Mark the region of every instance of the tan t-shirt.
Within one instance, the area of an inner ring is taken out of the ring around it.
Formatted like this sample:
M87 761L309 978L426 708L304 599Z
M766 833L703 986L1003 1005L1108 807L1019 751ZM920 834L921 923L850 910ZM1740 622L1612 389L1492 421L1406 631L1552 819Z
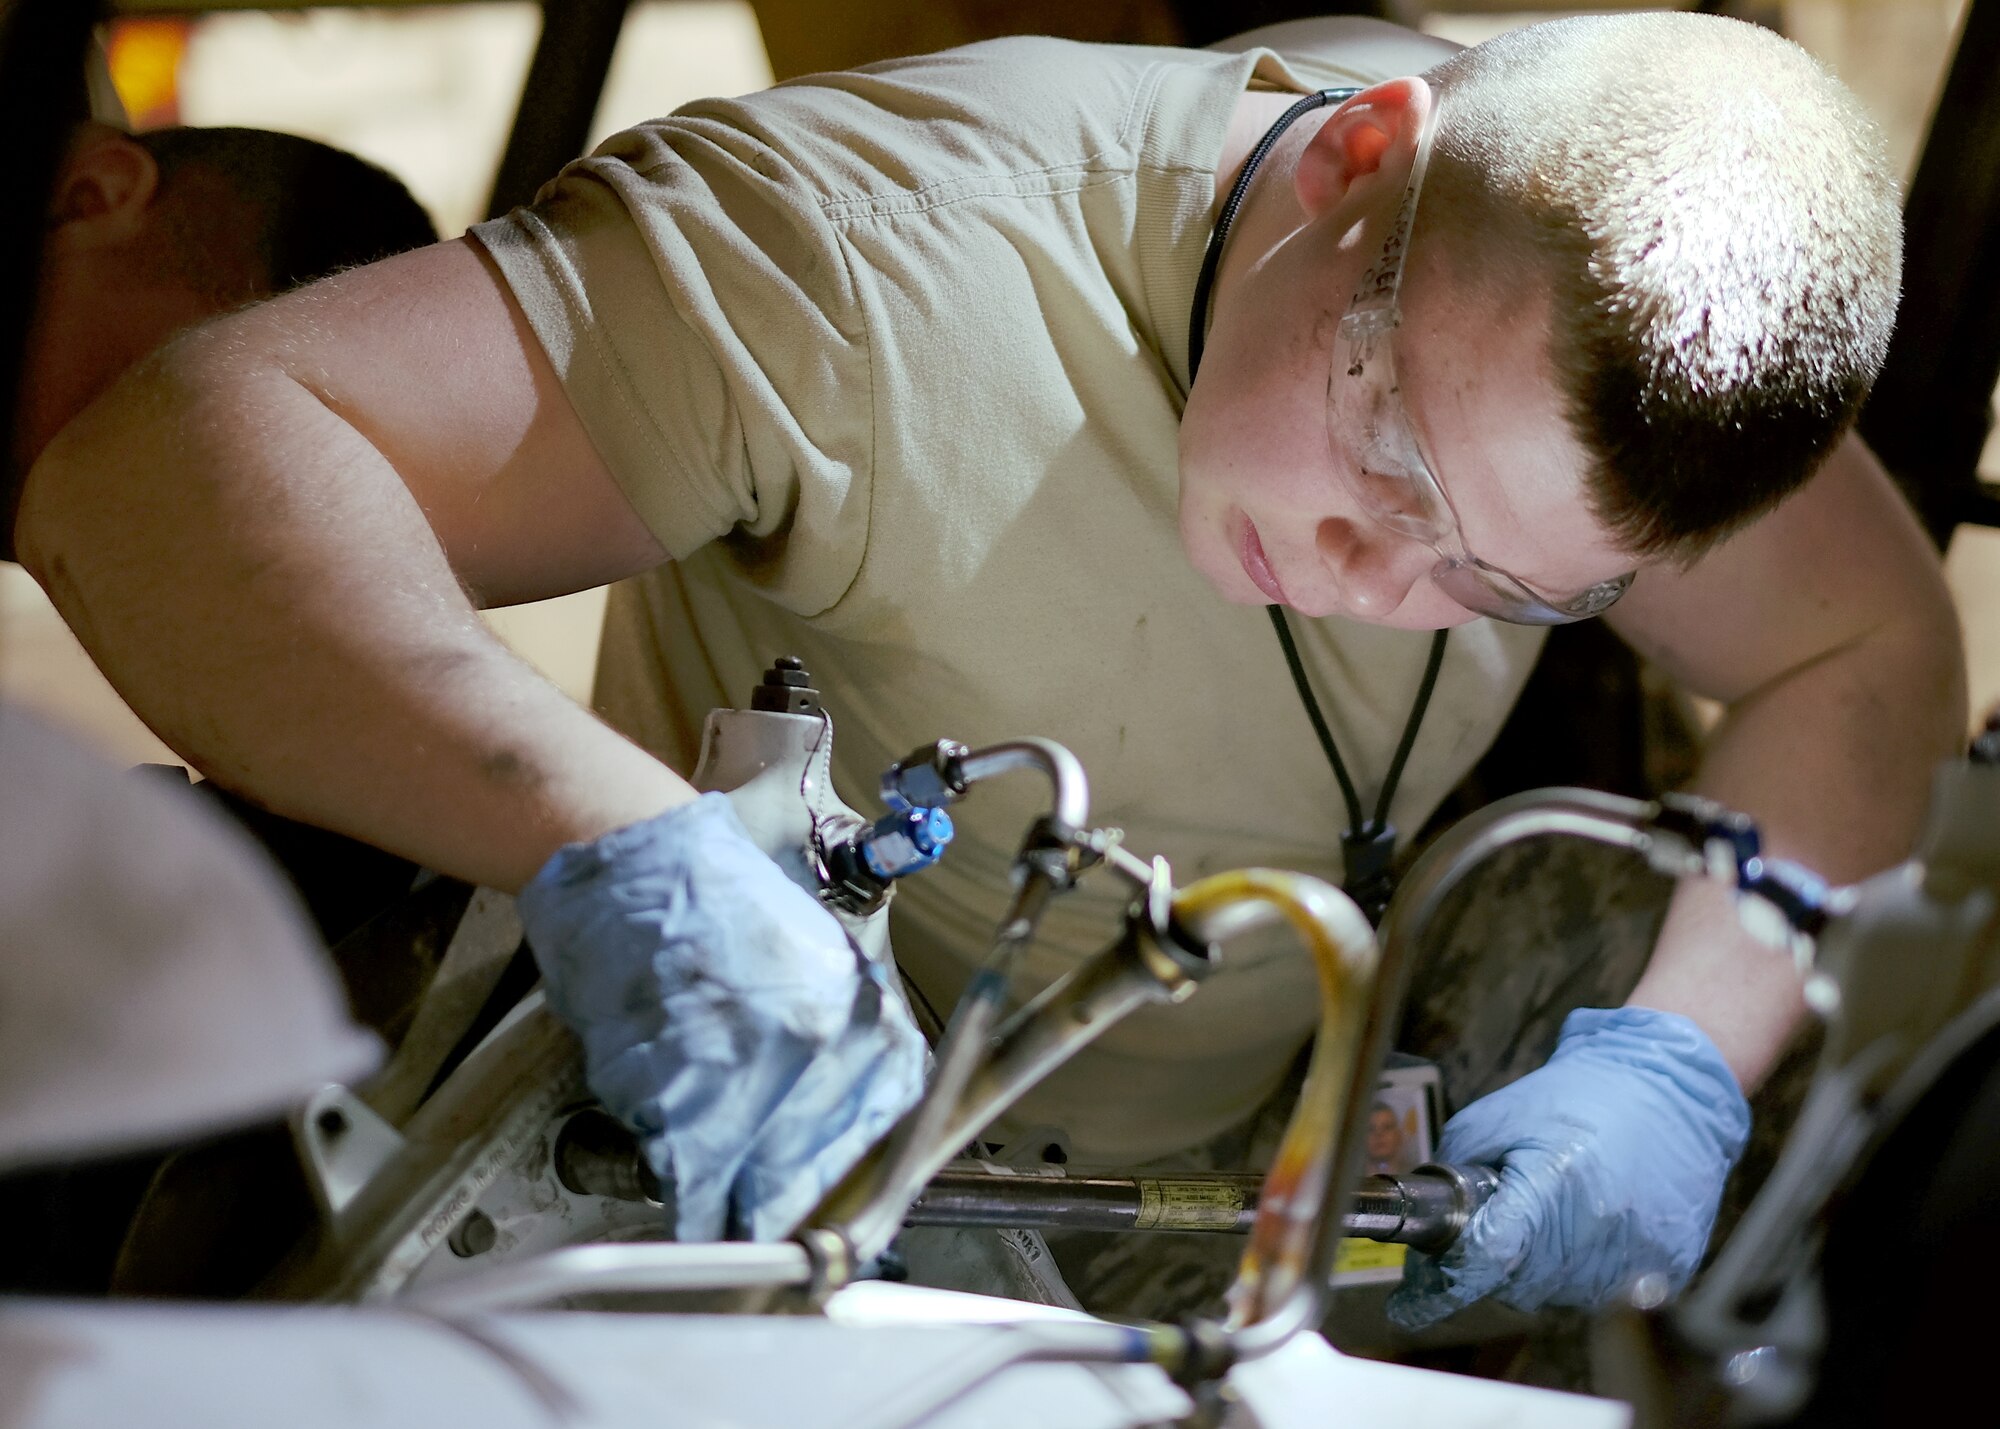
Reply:
M872 810L880 771L921 743L1048 736L1075 750L1091 776L1093 822L1123 827L1135 852L1166 855L1181 881L1233 866L1275 864L1338 880L1344 809L1262 610L1226 605L1186 563L1177 534L1176 428L1187 390L1185 325L1216 198L1213 177L1234 103L1250 84L1297 91L1383 77L1243 55L1010 39L694 105L613 139L551 184L533 208L479 228L621 488L676 561L614 594L599 699L611 719L685 771L710 706L743 701L772 656L802 656L836 720L835 780L851 803ZM1083 1156L1121 1160L1159 1155L1225 1130L1269 1093L1312 1028L1314 975L1307 957L1282 938L1229 950L1229 964L1186 1004L1133 1016L1023 1107L1024 1121L1063 1126ZM953 811L960 834L941 865L901 884L893 926L898 960L942 1009L986 953L1021 833L1048 793L1030 776L983 784ZM1454 632L1436 695L1391 815L1412 831L1488 745L1538 652L1539 633L1480 621ZM1430 637L1331 619L1294 623L1341 750L1371 806L1418 684ZM1101 872L1052 910L1020 977L1030 992L1110 940L1128 890Z

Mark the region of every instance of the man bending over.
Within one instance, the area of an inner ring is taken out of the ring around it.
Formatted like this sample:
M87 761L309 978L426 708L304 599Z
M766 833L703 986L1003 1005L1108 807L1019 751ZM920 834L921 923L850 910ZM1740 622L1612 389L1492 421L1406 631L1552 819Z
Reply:
M1269 626L1276 606L1347 765L1372 801L1407 725L1437 629L1452 631L1387 822L1413 830L1492 739L1552 622L1604 616L1647 657L1726 706L1699 788L1760 818L1774 851L1848 880L1905 853L1932 765L1964 730L1957 633L1930 549L1874 460L1846 433L1886 349L1900 262L1896 192L1855 101L1789 42L1727 19L1659 14L1568 20L1516 32L1413 73L1366 52L1222 54L1012 39L696 105L615 138L510 218L203 328L139 369L63 433L27 480L19 549L134 706L213 778L461 877L516 890L555 1002L582 1030L594 1085L676 1182L682 1235L782 1234L916 1092L920 1048L900 1005L817 906L684 781L702 711L741 693L775 652L802 655L842 720L837 777L858 790L919 741L1050 734L1082 756L1102 815L1185 875L1254 862L1343 877L1343 852L1381 832L1352 828ZM1601 1303L1635 1273L1692 1274L1760 1081L1802 1014L1793 971L1743 938L1723 901L1683 892L1629 1006L1578 1010L1548 1065L1460 1114L1442 1150L1501 1164L1504 1186L1432 1284L1413 1287L1401 1313L1422 1321L1491 1291L1522 1305ZM1210 1139L1254 1113L1311 1029L1310 967L1274 955L1239 960L1186 1005L1125 1023L1029 1113L1068 1130L1078 1160L1142 1160ZM979 931L1026 811L998 791L946 860L898 897L897 954L933 1002L948 1006L984 947ZM629 577L609 632L607 697L635 744L569 702L483 632L473 610ZM1031 973L1059 973L1110 924L1087 890L1052 916ZM1228 234L1222 200L1251 171Z

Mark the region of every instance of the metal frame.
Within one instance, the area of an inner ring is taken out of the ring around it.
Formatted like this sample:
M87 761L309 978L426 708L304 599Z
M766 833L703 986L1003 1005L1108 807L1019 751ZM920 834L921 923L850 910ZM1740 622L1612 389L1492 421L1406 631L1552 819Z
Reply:
M570 160L583 153L629 7L629 0L544 0L541 34L526 75L515 122L498 167L487 214L494 218L531 201L540 185Z
M631 0L541 0L543 26L525 77L515 121L498 167L488 207L489 218L531 201L539 185L583 152ZM318 8L327 3L350 9L396 9L424 5L478 3L474 0L113 0L108 9L116 16L189 16L228 11L274 11Z
M18 196L49 193L69 120L65 77L81 74L91 28L107 18L309 8L309 0L182 0L0 0L0 123L13 139L14 185ZM631 0L542 0L543 24L489 202L489 213L496 215L532 199L538 185L584 148ZM0 284L0 393L18 390L37 288L43 231L41 203L24 200L15 204L0 229L0 256L6 277ZM12 533L22 474L0 465L0 558L12 559ZM468 3L464 0L333 0L344 8L402 8L419 3ZM11 451L14 412L9 402L0 423Z
M2000 375L2000 183L2000 5L1991 0L1969 0L1952 61L1905 205L1905 288L1887 364L1860 419L1859 430L1901 483L1940 547L1961 522L2000 527L2000 493L1978 477L1977 464L1991 425L1993 394Z
M13 471L15 394L19 391L38 291L46 209L74 108L71 91L79 98L89 36L102 11L89 0L0 0L0 131L10 136L11 180L16 197L0 224L0 342L0 434L6 438L0 456L0 559L13 559L13 531L23 473Z

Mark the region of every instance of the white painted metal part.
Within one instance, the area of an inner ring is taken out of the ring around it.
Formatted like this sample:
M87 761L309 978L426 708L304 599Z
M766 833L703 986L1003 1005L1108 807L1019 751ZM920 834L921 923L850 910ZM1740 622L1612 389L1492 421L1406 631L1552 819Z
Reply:
M166 1144L275 1116L323 1082L357 1079L378 1064L380 1044L348 1019L339 985L296 901L266 857L205 798L146 775L113 769L20 708L0 707L0 1008L0 1168Z
M1015 1364L983 1374L1025 1324L1067 1313L981 1297L868 1283L840 1292L825 1318L555 1312L446 1320L397 1311L307 1307L87 1305L17 1300L0 1307L0 1420L14 1429L94 1429L121 1422L168 1429L429 1429L460 1424L489 1429L903 1429L1133 1429L1173 1421L1193 1408L1186 1395L1152 1365ZM1230 1382L1261 1429L1335 1429L1341 1425L1448 1422L1504 1429L1629 1429L1630 1410L1613 1402L1351 1358L1304 1334L1270 1357L1234 1370Z
M718 708L707 716L699 760L690 781L698 790L726 792L752 840L798 884L817 895L822 883L812 863L815 833L826 839L854 833L868 822L834 793L831 778L832 721L830 717ZM861 917L828 905L866 956L879 963L888 957L887 905Z

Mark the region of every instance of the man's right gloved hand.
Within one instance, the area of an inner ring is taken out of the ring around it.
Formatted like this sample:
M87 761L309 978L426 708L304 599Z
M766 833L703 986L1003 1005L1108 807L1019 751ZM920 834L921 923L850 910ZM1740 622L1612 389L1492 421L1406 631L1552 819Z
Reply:
M1436 1259L1412 1251L1386 1313L1404 1329L1422 1328L1487 1295L1527 1312L1551 1305L1601 1309L1615 1302L1641 1273L1660 1273L1675 1291L1687 1283L1701 1262L1725 1182L1749 1135L1750 1111L1727 1062L1706 1033L1686 1016L1629 1005L1613 1009L1576 1009L1565 1019L1557 1047L1546 1065L1465 1107L1445 1126L1438 1159L1498 1165L1500 1186L1449 1250Z
M558 851L519 894L520 911L554 1009L576 1030L584 1045L588 1083L610 1110L639 1132L654 1172L675 1189L679 1240L783 1237L918 1097L926 1049L888 969L858 952L834 917L753 844L726 798L711 793L639 824Z

